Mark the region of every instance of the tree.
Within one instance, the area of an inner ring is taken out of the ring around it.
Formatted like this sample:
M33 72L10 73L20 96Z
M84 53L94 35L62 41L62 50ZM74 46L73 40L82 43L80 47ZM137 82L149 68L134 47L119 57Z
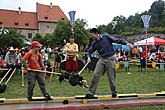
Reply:
M149 9L149 12L152 17L151 21L152 27L156 27L154 26L158 27L161 26L165 26L164 24L165 24L164 22L165 20L164 21L165 17L164 14L165 16L165 10L164 12L165 8L165 1L159 0L157 1L156 1L151 5L151 9Z
M64 44L63 43L64 38L66 41L69 36L70 32L70 25L68 21L60 21L56 24L58 25L56 26L53 33L46 36L44 37L47 37L48 41L48 44L52 47L54 47L60 44Z
M105 34L108 33L107 27L108 28L106 25L99 25L97 28L100 32L104 34L105 32Z
M117 34L128 36L126 35L132 35L142 33L144 32L144 28L143 23L141 17L141 16L147 14L151 15L150 25L150 29L149 27L148 32L160 33L164 33L165 27L165 1L161 0L158 0L152 3L154 4L151 5L151 9L148 10L141 13L135 13L135 15L130 15L127 20L123 15L122 17L122 15L114 17L114 19L107 25L100 25L98 28L102 33Z
M70 22L68 21L61 21L59 22L58 22L56 27L54 31L51 35L47 36L46 36L48 40L48 43L53 47L60 44L63 44L64 39L67 40L68 40L71 34L71 29ZM75 22L74 28L74 32L75 42L79 45L86 45L88 43L89 35L88 31L85 28L87 24L85 20L81 19L77 19Z
M75 23L75 40L78 45L85 45L83 46L87 45L90 37L88 30L85 29L85 28L87 25L86 21L82 19L77 19Z
M123 16L122 15L114 17L113 21L111 23L113 26L113 30L111 31L117 34L121 34L124 30L124 27L126 22L126 18Z
M22 35L21 35L20 31L19 33L17 29L3 29L2 31L1 29L0 40L0 47L5 48L11 46L15 47L20 48L24 45L23 38L26 38Z
M42 36L41 34L37 33L36 34L33 38L32 40L34 41L38 41L39 42L43 45L47 46L48 45L47 40L47 38Z

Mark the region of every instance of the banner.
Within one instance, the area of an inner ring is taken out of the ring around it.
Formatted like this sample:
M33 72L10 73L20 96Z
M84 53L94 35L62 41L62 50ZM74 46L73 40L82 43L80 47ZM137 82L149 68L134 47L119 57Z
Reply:
M70 24L73 28L75 20L75 15L76 11L71 11L69 12L70 20Z

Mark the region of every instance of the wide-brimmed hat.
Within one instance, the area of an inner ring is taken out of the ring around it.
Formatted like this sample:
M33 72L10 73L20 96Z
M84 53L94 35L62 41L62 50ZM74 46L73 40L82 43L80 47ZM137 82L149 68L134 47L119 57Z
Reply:
M9 51L14 51L16 50L12 47L10 47Z
M43 50L42 48L41 52L45 52L44 48Z
M21 52L25 52L25 48L21 48L20 51Z
M19 49L17 48L14 50L19 51Z

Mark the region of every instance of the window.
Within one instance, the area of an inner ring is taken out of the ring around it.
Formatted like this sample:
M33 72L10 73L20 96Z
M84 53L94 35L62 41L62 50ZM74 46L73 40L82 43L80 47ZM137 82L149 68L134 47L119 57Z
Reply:
M29 26L29 23L25 23L25 26Z
M46 25L46 28L49 28L49 25Z
M48 19L48 17L45 17L43 18Z
M3 28L3 22L0 22L0 28Z
M65 20L65 18L62 18L62 20Z
M16 22L13 24L18 25L18 23Z
M32 33L28 33L28 39L32 39Z

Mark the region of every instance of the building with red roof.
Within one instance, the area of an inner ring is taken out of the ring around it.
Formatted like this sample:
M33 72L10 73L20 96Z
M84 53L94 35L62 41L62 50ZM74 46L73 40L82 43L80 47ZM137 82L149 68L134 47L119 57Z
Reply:
M48 33L52 33L53 32L56 25L59 21L64 20L68 20L67 16L64 13L60 8L59 6L54 5L53 6L51 2L50 5L45 5L37 3L36 4L36 12L29 12L21 11L21 9L19 6L18 11L12 10L10 10L0 9L0 27L3 28L7 29L11 28L15 28L19 30L27 39L31 40L36 34L37 33L41 33L39 34L44 35Z

